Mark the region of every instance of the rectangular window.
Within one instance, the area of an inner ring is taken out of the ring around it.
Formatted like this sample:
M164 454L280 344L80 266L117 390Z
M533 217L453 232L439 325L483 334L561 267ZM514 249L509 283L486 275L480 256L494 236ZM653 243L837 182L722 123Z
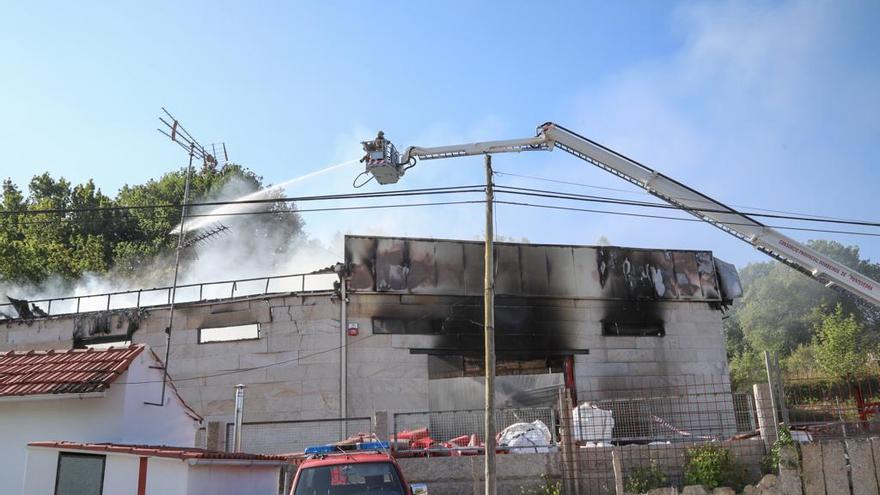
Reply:
M100 455L59 452L55 490L55 495L102 495L105 464L105 456Z
M252 324L223 327L205 328L199 329L199 344L217 342L224 342L259 339L260 335L260 327L259 323Z
M373 318L373 334L392 334L415 335L439 335L443 333L443 320L431 319L403 320L399 319Z
M665 330L662 323L648 323L644 322L638 323L629 323L606 320L602 322L602 336L646 336L661 337L665 335Z

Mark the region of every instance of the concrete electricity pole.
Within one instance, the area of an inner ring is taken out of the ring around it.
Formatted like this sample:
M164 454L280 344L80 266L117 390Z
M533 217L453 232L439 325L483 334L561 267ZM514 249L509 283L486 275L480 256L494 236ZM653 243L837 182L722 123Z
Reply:
M494 196L492 162L492 156L488 154L485 157L486 181L486 233L484 263L484 353L485 379L485 464L484 468L485 488L485 495L496 495L496 438L494 397L495 393L495 366L494 297L495 293L494 284L494 243L493 206Z

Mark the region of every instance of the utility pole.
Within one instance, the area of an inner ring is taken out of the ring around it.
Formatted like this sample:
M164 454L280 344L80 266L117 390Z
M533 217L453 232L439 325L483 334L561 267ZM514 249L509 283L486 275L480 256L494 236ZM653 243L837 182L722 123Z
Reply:
M494 309L494 244L493 203L494 199L493 176L491 155L485 154L486 182L486 233L484 263L484 336L485 396L485 467L484 474L486 495L496 495L496 470L495 395L495 371L496 359L495 354Z

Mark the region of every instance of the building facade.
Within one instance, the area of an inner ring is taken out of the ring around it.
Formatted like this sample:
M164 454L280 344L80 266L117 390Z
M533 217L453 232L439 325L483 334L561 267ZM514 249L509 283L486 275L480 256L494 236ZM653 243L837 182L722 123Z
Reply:
M233 297L180 303L176 306L168 370L185 401L210 422L231 423L235 384L246 384L245 421L262 422L369 416L377 411L404 412L481 408L483 244L479 242L351 236L346 238L344 261L336 266L337 284L324 290L271 291L269 281L250 295L232 288ZM652 389L659 397L699 376L711 395L726 394L727 399L709 398L718 418L716 430L731 422L723 418L732 409L721 320L724 308L740 291L735 269L712 256L711 252L498 243L495 250L498 406L521 407L554 404L560 388L581 401L614 397L627 390ZM164 351L169 308L165 304L70 314L0 320L0 349L58 348L121 340L150 344L160 355ZM674 404L663 420L674 425L682 407Z

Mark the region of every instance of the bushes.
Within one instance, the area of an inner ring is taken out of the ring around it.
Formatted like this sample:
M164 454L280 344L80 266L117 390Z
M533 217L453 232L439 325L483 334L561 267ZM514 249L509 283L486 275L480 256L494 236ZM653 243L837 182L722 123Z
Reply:
M625 480L625 492L634 494L644 493L656 488L664 488L670 486L668 477L653 460L650 467L638 467L632 470Z
M729 450L717 445L708 444L688 449L687 454L687 462L684 469L684 479L685 485L701 485L708 489L712 489L722 486L728 486L738 491L743 488L746 477L746 469L733 458Z
M543 473L541 477L543 484L537 487L530 488L520 487L520 495L561 495L562 491L561 482L552 480Z

